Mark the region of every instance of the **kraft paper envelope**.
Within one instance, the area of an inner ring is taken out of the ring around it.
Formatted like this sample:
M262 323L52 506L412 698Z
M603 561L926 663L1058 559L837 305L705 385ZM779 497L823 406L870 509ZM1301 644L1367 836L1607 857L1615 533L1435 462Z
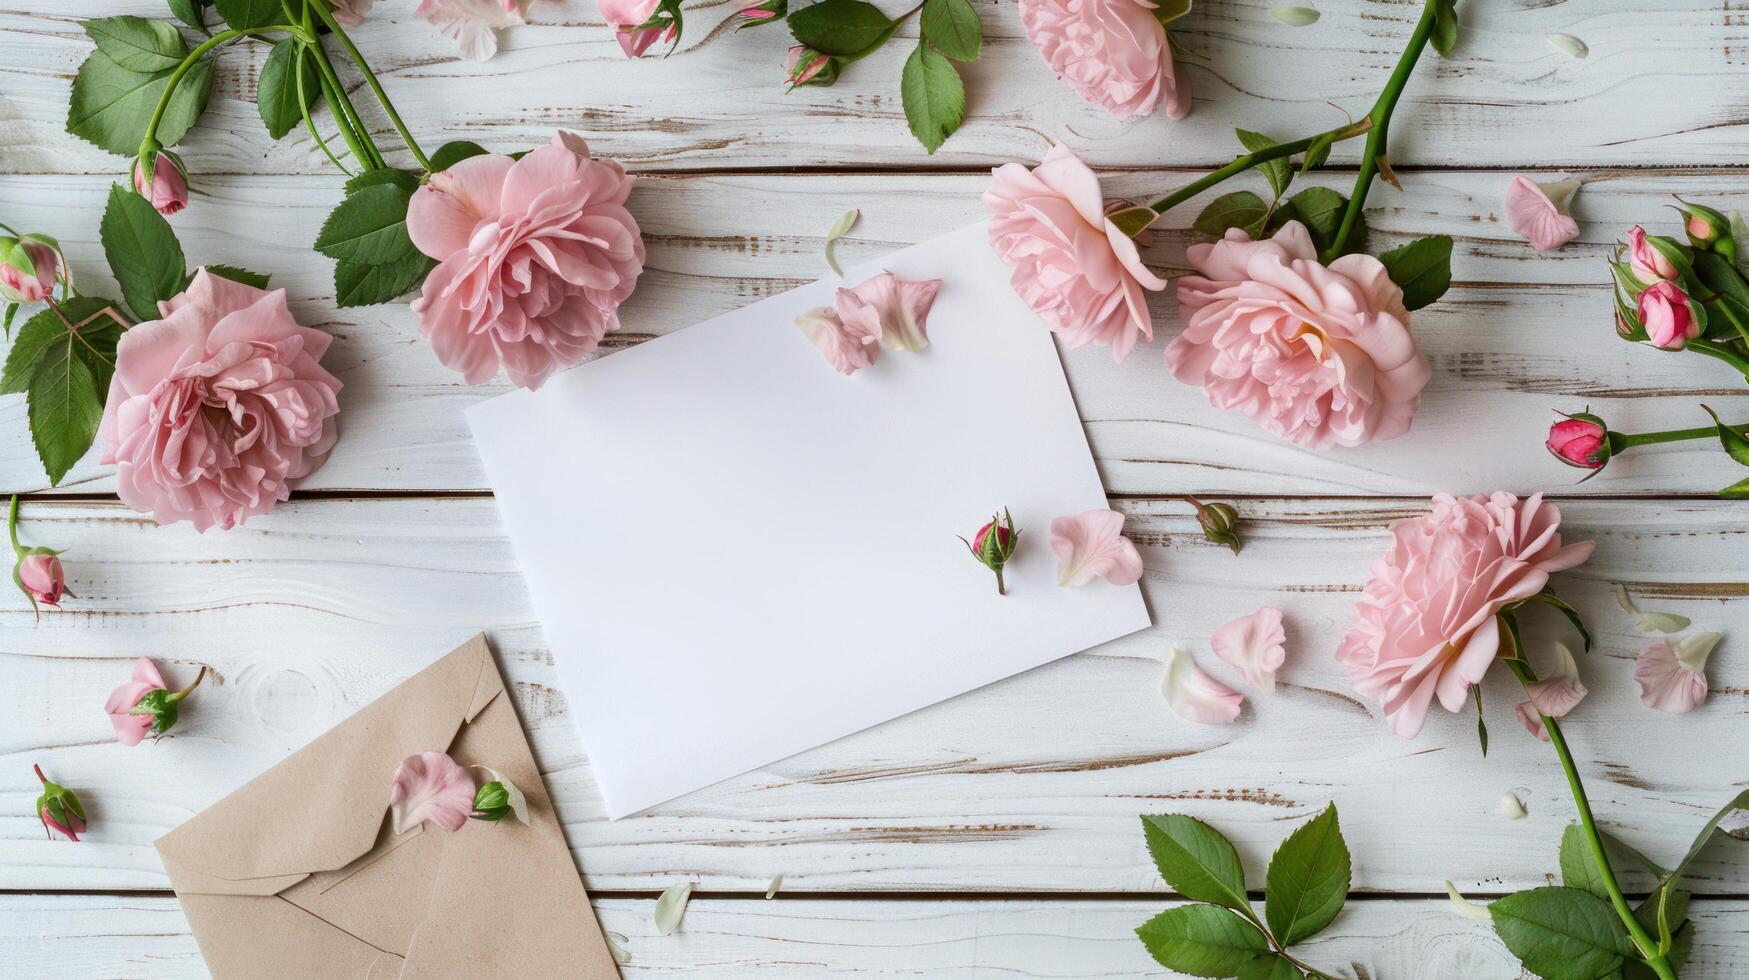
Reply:
M611 818L621 816L1149 626L1138 586L1059 587L1048 535L1052 519L1108 506L1051 334L1011 288L1010 274L977 224L813 283L581 365L534 391L517 391L471 406L468 418ZM917 353L884 350L874 365L847 378L832 370L794 323L796 316L884 269L906 278L943 281L928 319L929 347ZM1021 534L1005 597L961 542L1000 508L1010 508Z
M566 977L617 980L618 975L485 637L477 636L155 843L210 970L218 978L284 978ZM488 766L509 778L526 796L531 823L470 821L453 834L427 824L396 837L386 816L391 779L403 758L422 751L447 751L459 764Z

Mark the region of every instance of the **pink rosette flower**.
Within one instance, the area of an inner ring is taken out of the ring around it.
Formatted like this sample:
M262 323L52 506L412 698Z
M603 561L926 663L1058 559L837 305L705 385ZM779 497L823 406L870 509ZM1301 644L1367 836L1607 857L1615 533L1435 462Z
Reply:
M1180 381L1202 387L1212 406L1247 415L1268 431L1315 450L1391 439L1407 432L1432 371L1412 338L1402 292L1375 257L1352 253L1323 266L1308 232L1299 221L1288 221L1272 238L1254 241L1241 229L1230 229L1223 240L1188 248L1189 263L1201 274L1179 278L1176 296L1187 315L1186 329L1166 348L1166 365Z
M466 770L443 752L423 752L407 757L399 766L392 779L390 795L391 824L395 834L403 833L427 820L446 831L454 832L465 825L472 811L476 794L472 780Z
M634 289L646 256L637 223L624 205L633 181L617 163L592 159L582 139L563 131L519 160L496 154L473 156L438 174L414 195L406 217L409 234L419 250L441 262L425 279L421 295L410 305L441 362L472 384L486 382L502 367L514 384L536 389L555 371L575 364L596 349L604 334L619 328L618 308Z
M1396 522L1391 529L1392 547L1372 564L1371 577L1357 606L1355 623L1336 652L1336 659L1346 667L1356 690L1381 702L1389 728L1405 738L1417 735L1435 695L1448 711L1458 712L1501 650L1497 613L1544 590L1550 574L1582 564L1594 550L1591 542L1562 545L1559 510L1536 495L1524 500L1505 492L1462 498L1436 494L1430 514Z
M1119 119L1148 115L1163 104L1168 118L1182 119L1190 106L1189 87L1174 61L1166 30L1156 15L1158 5L1147 0L1020 0L1020 16L1027 35L1055 73L1068 82L1084 100L1101 105Z
M1033 171L1019 164L1007 164L993 170L994 182L983 193L983 201L994 214L989 233L993 249L1014 271L1010 283L1025 302L1071 348L1094 342L1111 346L1114 361L1122 361L1141 338L1152 339L1152 322L1143 290L1163 290L1167 284L1143 266L1135 243L1106 218L1097 176L1065 146L1058 143Z
M159 304L161 319L142 323L123 333L98 436L104 446L103 463L117 465L117 492L124 503L164 524L189 519L200 532L215 525L228 529L288 498L291 485L320 467L336 440L339 381L318 363L332 341L326 333L299 325L288 312L284 289L266 291L213 275L202 268L184 292Z

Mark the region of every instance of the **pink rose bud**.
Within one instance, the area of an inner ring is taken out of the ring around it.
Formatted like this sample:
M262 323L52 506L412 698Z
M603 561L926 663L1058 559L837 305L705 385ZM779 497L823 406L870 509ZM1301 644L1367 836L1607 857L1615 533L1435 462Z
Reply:
M1644 284L1649 285L1662 280L1675 280L1681 274L1673 261L1658 247L1660 243L1648 237L1641 226L1636 225L1630 231L1628 244L1629 266L1636 277Z
M14 583L30 600L35 610L42 604L57 608L62 596L74 596L66 587L63 567L58 557L59 552L49 548L23 546L19 541L17 532L18 498L15 494L11 500L7 524L9 539L15 554Z
M136 192L147 199L155 210L164 215L172 215L182 210L187 204L189 191L185 166L175 153L160 150L153 154L144 154L136 159L133 171L133 182ZM147 182L148 161L151 161L149 189Z
M50 297L54 286L61 275L63 264L58 244L50 237L34 234L26 234L18 237L0 236L0 298L9 303L42 302Z
M966 544L973 557L995 573L999 595L1005 595L1004 567L1015 551L1018 541L1018 531L1006 509L1000 517L993 516L992 520L981 527L969 543L961 536L960 541Z
M1195 509L1197 519L1206 539L1211 543L1228 547L1235 556L1242 550L1242 541L1237 531L1238 513L1232 505L1224 503L1205 504L1193 497L1186 498Z
M787 16L788 10L788 0L765 0L743 8L738 12L750 22L740 26L743 28L753 26L759 23L767 23Z
M149 658L141 657L135 663L130 681L115 688L106 701L105 709L119 742L129 746L137 745L147 734L162 735L178 721L180 704L204 678L207 668L203 665L194 682L179 691L169 690L157 668Z
M628 58L639 58L661 38L662 29L655 27L650 28L622 30L616 33L616 39Z
M837 72L836 68L825 75L821 75L832 63L832 58L800 44L789 47L786 58L786 76L792 88L812 83L828 85L836 80Z
M1641 294L1638 303L1639 318L1652 345L1667 350L1682 350L1688 341L1698 337L1702 327L1695 315L1688 295L1674 282L1665 280L1656 283Z
M1679 200L1676 209L1684 216L1684 230L1690 243L1697 249L1715 251L1735 265L1737 253L1730 220L1722 213L1714 209Z
M86 831L86 823L82 806L76 795L71 791L46 779L39 765L33 767L43 787L43 792L36 798L36 808L39 818L52 839L56 834L77 843L79 834Z
M1599 417L1586 413L1577 413L1565 417L1551 426L1546 443L1547 448L1558 459L1568 465L1593 471L1601 470L1608 461L1612 453L1609 443L1609 433L1607 427Z

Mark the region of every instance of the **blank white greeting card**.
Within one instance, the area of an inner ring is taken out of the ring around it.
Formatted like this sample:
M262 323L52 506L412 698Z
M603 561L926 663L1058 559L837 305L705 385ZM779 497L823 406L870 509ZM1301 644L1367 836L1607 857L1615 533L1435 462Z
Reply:
M1139 629L1150 623L1138 586L1058 587L1048 528L1052 519L1107 505L1050 333L1008 286L1009 270L991 251L979 224L806 286L580 366L534 392L519 390L472 407L468 418L611 817L619 817ZM884 269L906 278L944 281L928 318L929 347L917 353L882 351L876 364L849 377L835 373L794 323L796 316ZM1019 548L1006 570L1007 596L961 542L1005 506L1020 529Z

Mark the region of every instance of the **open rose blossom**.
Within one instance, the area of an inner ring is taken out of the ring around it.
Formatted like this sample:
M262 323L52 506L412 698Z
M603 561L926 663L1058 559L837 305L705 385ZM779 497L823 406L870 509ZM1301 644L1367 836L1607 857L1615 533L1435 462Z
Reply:
M1254 241L1241 229L1230 229L1222 241L1189 246L1188 259L1199 274L1179 278L1176 295L1188 318L1185 330L1166 348L1166 365L1180 381L1202 387L1212 406L1246 415L1267 430L1306 448L1349 447L1406 433L1432 371L1411 336L1402 292L1376 257L1360 254L1345 255L1324 266L1304 225L1290 220L1269 239Z
M212 275L202 268L185 291L159 304L162 319L140 323L120 336L113 378L98 435L104 447L103 463L117 465L116 491L124 503L164 524L188 519L200 532L215 525L228 529L287 500L292 485L321 466L336 441L339 381L319 363L332 340L328 334L299 325L289 313L284 289L267 291Z
M472 384L486 382L502 367L514 384L536 389L555 371L576 364L595 349L605 334L619 328L618 307L631 293L643 269L645 251L637 223L624 206L633 181L617 163L592 159L582 139L565 131L519 160L496 154L473 156L436 175L412 197L406 225L416 247L441 263L426 277L421 295L410 305L441 362Z
M476 791L468 771L443 752L428 751L409 756L399 766L392 779L390 795L391 824L395 833L401 834L426 821L451 832L458 830L465 824L473 810Z
M1507 606L1541 593L1552 573L1578 566L1592 554L1592 542L1562 545L1559 510L1536 495L1524 500L1506 492L1460 498L1436 494L1430 514L1398 521L1391 528L1392 546L1372 564L1371 577L1357 606L1355 623L1335 653L1357 691L1381 702L1389 728L1405 738L1418 734L1435 695L1448 711L1459 711L1502 649L1497 614Z
M1163 104L1170 119L1183 119L1191 103L1185 79L1175 64L1166 30L1156 15L1158 5L1147 0L1019 0L1020 16L1028 37L1040 51L1051 68L1088 101L1099 104L1119 119L1148 115Z
M1111 346L1114 361L1124 360L1140 338L1152 339L1152 322L1143 290L1163 290L1167 284L1142 265L1135 242L1106 218L1098 181L1093 172L1065 146L1058 144L1030 171L1020 164L1007 164L993 170L994 181L983 195L983 201L995 216L989 227L990 242L999 256L1014 269L1010 283L1023 300L1072 348L1093 342Z

